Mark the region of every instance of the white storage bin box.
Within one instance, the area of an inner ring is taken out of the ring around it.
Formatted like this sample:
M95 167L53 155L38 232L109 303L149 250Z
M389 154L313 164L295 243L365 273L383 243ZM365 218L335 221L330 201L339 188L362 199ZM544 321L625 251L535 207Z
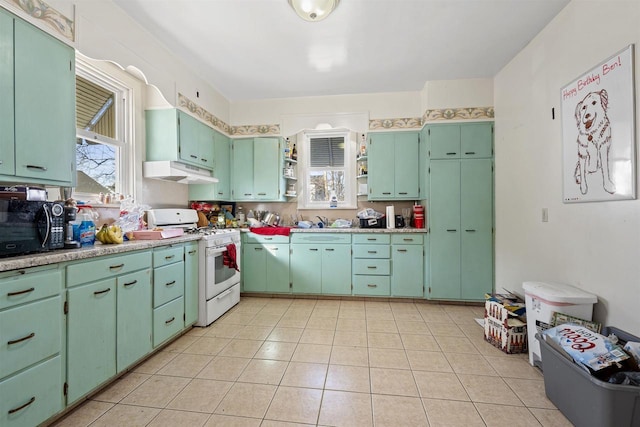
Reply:
M527 330L529 350L529 362L535 366L541 366L541 356L540 345L535 335L549 325L555 312L563 313L587 320L592 320L593 304L597 303L597 296L566 284L548 282L524 282L523 287L525 294L525 301L527 317Z

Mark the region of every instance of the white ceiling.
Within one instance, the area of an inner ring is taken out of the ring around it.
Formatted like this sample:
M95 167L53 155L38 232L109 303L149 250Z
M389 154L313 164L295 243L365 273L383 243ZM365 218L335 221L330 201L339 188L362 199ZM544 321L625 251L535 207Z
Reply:
M505 66L570 0L342 0L332 15L320 22L307 22L298 17L285 0L113 0L128 14L154 35L230 101L326 95L410 91L421 91L426 81L492 77Z

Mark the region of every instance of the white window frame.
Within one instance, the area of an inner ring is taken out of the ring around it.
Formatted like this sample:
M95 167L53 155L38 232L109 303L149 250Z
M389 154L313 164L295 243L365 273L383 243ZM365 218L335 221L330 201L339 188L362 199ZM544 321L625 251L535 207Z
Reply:
M347 129L334 129L330 130L307 130L297 135L298 167L298 175L301 180L301 193L298 198L298 209L357 209L355 161L356 147L356 133ZM340 168L327 168L335 170L344 170L345 178L345 200L338 202L337 208L330 208L328 201L318 202L310 201L309 182L310 158L309 158L311 138L334 138L336 137L343 137L345 142L344 167Z
M91 60L78 54L76 58L76 75L97 84L114 93L114 109L116 121L115 139L76 127L76 138L83 138L89 141L110 145L117 148L117 154L115 158L117 178L115 192L125 195L134 195L134 147L130 141L134 141L134 97L132 85L126 82L132 77L125 71L111 63ZM87 200L97 199L97 194L74 192L74 197Z

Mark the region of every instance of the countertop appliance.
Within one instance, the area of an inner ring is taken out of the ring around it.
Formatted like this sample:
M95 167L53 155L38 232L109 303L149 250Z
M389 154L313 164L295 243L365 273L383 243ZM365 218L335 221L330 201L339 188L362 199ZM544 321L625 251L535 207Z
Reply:
M196 227L198 219L197 211L190 209L156 209L147 211L148 228L183 228L187 232L202 235L199 244L198 314L198 320L196 325L206 327L239 302L240 298L240 233L238 229L218 229L207 227ZM232 243L235 247L235 251L237 255L238 270L224 264L224 258L225 254Z
M60 249L64 247L64 202L57 202L35 201L12 199L0 199L0 256L12 256L35 252L40 252L55 249Z

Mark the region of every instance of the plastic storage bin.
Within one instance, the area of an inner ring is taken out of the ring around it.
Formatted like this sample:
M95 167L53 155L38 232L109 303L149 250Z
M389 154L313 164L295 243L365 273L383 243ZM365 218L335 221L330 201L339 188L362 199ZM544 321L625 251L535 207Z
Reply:
M592 321L593 304L597 303L597 296L569 285L559 283L531 282L524 282L523 287L525 294L525 302L527 317L527 328L529 351L529 361L531 365L539 366L541 358L539 344L535 337L536 333L540 331L541 323L546 324L550 323L555 312L559 312Z
M544 341L541 335L537 333L536 337L541 349L542 365L546 395L554 404L574 425L582 427L640 427L640 387L625 385L610 384L599 380L573 362L568 356L561 353ZM613 332L623 341L640 341L639 338L613 327L604 327L601 334L606 336Z

